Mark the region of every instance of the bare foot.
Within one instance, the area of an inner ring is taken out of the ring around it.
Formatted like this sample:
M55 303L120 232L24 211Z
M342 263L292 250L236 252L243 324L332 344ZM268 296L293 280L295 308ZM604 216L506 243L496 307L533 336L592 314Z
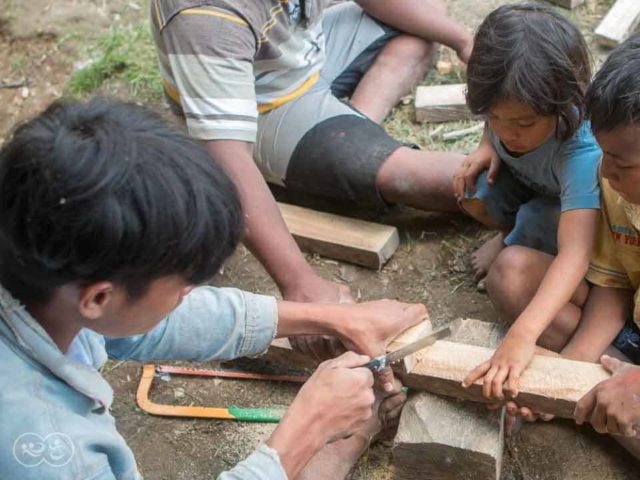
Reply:
M504 238L501 232L486 242L472 254L471 260L471 264L474 271L474 277L477 283L479 291L486 291L484 280L491 266L504 247Z

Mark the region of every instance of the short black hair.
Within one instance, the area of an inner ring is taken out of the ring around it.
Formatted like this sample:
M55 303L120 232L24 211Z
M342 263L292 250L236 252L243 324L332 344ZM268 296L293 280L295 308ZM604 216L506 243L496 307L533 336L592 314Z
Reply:
M611 53L595 77L587 92L586 100L587 114L591 121L592 130L596 133L603 131L610 131L618 127L640 124L640 34L635 34L624 42Z
M579 127L585 116L584 100L591 76L591 59L587 45L579 29L567 18L552 8L537 4L528 3L501 6L487 16L476 33L474 47L467 67L467 101L472 112L479 115L484 114L498 102L505 100L518 100L530 106L538 115L555 116L565 124L560 137L565 140L572 136Z
M142 107L105 99L95 99L88 102L63 101L54 104L36 118L17 128L0 153L0 283L23 303L46 304L58 287L70 283L84 285L98 281L112 281L126 290L130 298L135 299L144 294L152 281L165 276L179 275L192 284L202 283L213 277L238 244L242 229L242 216L239 195L230 179L208 154L204 146L173 129L158 115Z

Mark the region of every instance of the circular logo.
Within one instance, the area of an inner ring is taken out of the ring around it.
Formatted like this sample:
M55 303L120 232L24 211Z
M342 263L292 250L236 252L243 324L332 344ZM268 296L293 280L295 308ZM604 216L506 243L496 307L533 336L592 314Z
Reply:
M74 446L72 440L66 435L59 432L55 432L43 437L35 433L29 432L23 434L14 441L13 452L14 457L18 463L28 468L35 467L43 463L55 468L64 466L70 462L74 454Z

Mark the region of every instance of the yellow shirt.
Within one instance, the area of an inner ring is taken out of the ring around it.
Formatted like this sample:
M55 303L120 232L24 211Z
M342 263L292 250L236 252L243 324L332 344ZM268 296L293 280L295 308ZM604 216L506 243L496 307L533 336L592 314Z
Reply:
M601 194L602 200L596 240L592 257L586 279L593 284L604 287L631 289L636 291L634 299L634 320L640 327L640 295L638 287L640 286L640 205L631 204L625 200L611 187L606 179L601 178Z

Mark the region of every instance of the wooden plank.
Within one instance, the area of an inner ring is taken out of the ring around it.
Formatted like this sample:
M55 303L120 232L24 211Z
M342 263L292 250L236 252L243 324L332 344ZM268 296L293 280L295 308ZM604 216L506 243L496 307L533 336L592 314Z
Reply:
M495 480L499 479L501 469L504 437L504 409L489 411L483 404L461 401L424 392L411 395L403 410L393 448L396 480L409 480L424 478L424 472L429 472L429 479L472 479ZM451 341L496 348L504 334L504 327L498 324L465 319L456 322Z
M296 206L279 203L279 209L290 232L302 250L312 252L330 258L368 267L374 269L379 269L392 257L399 245L399 234L395 227L349 218Z
M415 103L416 119L419 122L444 122L462 120L474 117L467 106L465 94L466 84L454 84L452 85L422 86L417 87Z
M563 418L572 418L577 401L598 383L610 377L601 365L539 355L535 355L531 363L521 376L518 404ZM482 385L478 382L466 389L461 386L461 382L473 368L490 359L495 350L488 348L455 343L448 341L439 341L415 355L415 367L409 372L399 363L394 369L404 384L415 390L424 391L476 402L489 402L482 394Z
M597 28L595 33L598 43L604 46L615 48L632 34L640 22L640 1L636 0L617 0L604 19Z
M584 4L585 0L546 0L548 1L559 6L569 9L573 9L583 4Z

